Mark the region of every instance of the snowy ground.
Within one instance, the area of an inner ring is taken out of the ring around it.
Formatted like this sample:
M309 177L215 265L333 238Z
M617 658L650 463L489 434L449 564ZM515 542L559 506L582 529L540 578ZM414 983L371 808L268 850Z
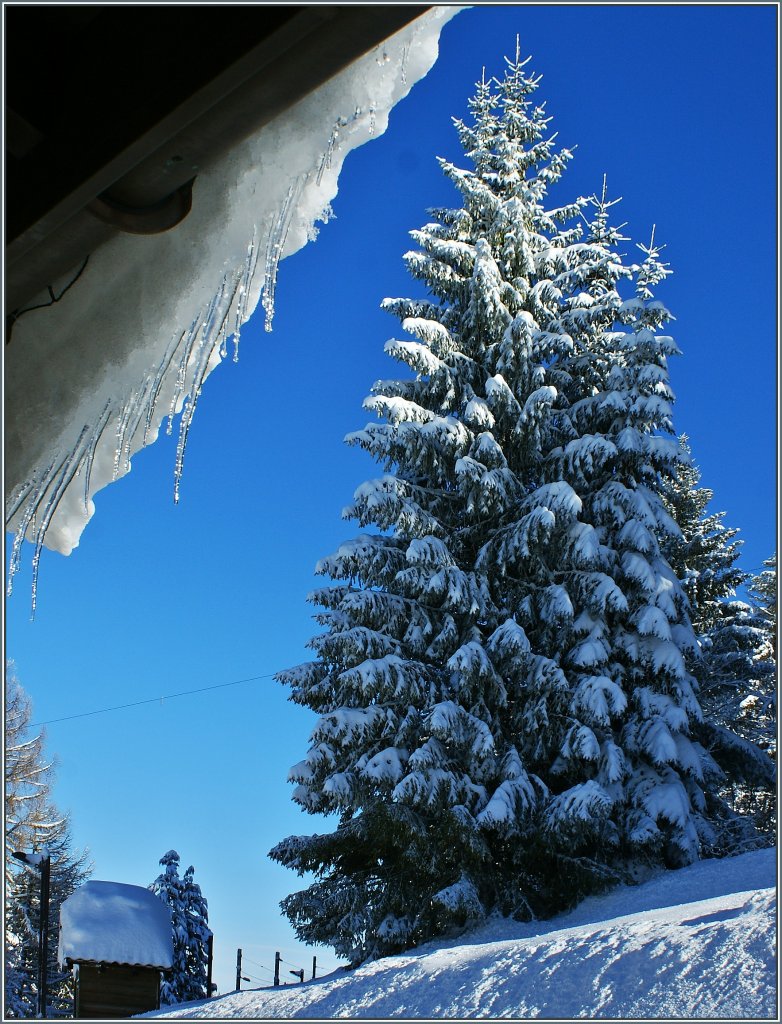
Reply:
M236 993L146 1016L219 1019L441 1018L616 1018L627 1019L692 1018L777 1019L776 920L776 850L765 850L722 861L707 861L679 871L666 873L650 882L587 900L572 912L536 926L496 920L455 942L434 944L308 983Z

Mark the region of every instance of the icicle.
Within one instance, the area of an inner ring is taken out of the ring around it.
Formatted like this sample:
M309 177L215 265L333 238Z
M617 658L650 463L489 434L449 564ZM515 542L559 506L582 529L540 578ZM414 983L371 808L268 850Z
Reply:
M239 345L241 328L246 319L246 312L250 291L255 275L258 259L258 234L257 225L254 225L252 237L248 247L244 270L240 285L233 335L234 347L233 362L238 362L239 356Z
M135 392L122 406L115 431L116 439L112 479L114 482L118 478L119 474L122 453L127 425L131 415L134 400L135 396Z
M51 481L60 454L58 450L42 476L40 483L35 478L28 486L29 499L21 515L20 521L15 534L9 566L9 572L6 592L7 596L11 596L13 587L13 578L19 569L21 553L21 547L30 526L33 521L38 507Z
M15 488L9 497L6 504L6 515L5 519L6 523L10 522L19 510L27 497L28 497L33 486L32 481L27 481Z
M322 157L319 167L316 179L316 185L320 186L325 169L331 169L333 153L340 134L340 129L345 127L354 122L361 116L362 108L357 105L352 116L348 118L342 116L338 118L333 127L327 145L326 150ZM374 119L375 109L374 105L370 109L370 135L374 130Z
M170 436L172 432L173 420L178 402L185 390L186 372L195 339L197 336L201 317L196 316L189 329L180 341L181 351L176 383L171 402L166 433Z
M177 348L184 338L184 334L181 334L178 339L174 335L167 348L163 358L159 364L154 376L152 390L148 402L147 407L143 440L143 446L147 444L151 426L152 417L157 404L159 392L164 378L170 366Z
M35 546L32 565L31 619L34 619L37 601L37 588L39 563L44 540L52 518L60 500L73 479L81 462L82 454L80 450L85 437L89 431L89 427L85 426L82 430L76 443L70 454L64 459L54 477L49 498L44 508L40 523L35 534ZM42 495L46 492L42 490Z
M291 183L275 224L270 232L267 244L262 304L266 314L264 329L271 333L274 313L274 300L279 262L282 256L296 202L303 184L304 176L299 176Z
M205 344L198 355L192 389L183 410L180 425L175 464L174 497L174 502L178 504L181 479L183 473L185 452L190 428L205 376L205 372L212 349Z
M401 82L403 86L407 84L407 67L410 48L410 44L408 43L403 47L400 75Z
M89 492L93 462L98 445L105 429L111 417L112 407L111 400L107 400L98 423L94 429L83 460L79 467L78 472L84 471L84 478L83 501L85 511L88 511L89 503Z
M148 413L154 378L154 374L148 373L141 390L137 395L133 403L134 408L132 414L129 418L125 433L122 440L122 451L125 470L129 472L132 443L141 423L142 418Z
M338 127L336 125L331 132L325 153L323 155L319 168L316 180L316 185L320 186L325 169L331 169L333 152L339 135Z
M240 286L240 279L235 280L232 289L228 290L228 278L224 277L220 290L213 299L204 318L200 333L201 339L196 357L189 399L182 413L177 447L175 467L174 500L178 504L180 484L184 465L184 458L189 431L206 374L209 361L223 333L232 304Z
M116 481L119 475L126 438L129 424L136 410L139 400L140 392L133 392L123 405L117 422L116 433L116 444L112 480ZM124 469L127 471L127 462Z
M229 336L235 332L229 329L229 318L231 309L236 306L237 312L234 318L234 328L238 319L238 314L241 303L242 285L244 274L244 269L236 269L233 283L227 303L224 308L217 333L213 335L212 349L219 347L220 355L227 354L227 341ZM235 345L234 362L238 362L238 349Z

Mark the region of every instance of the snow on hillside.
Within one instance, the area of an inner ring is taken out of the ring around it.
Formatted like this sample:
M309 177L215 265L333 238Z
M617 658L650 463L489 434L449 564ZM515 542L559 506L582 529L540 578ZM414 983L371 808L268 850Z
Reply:
M776 960L776 850L764 850L721 861L708 861L585 901L575 910L550 921L527 924L498 919L455 941L432 943L405 954L367 964L352 972L339 971L310 983L236 993L145 1016L216 1019L365 1018L593 1018L703 1018L777 1019Z

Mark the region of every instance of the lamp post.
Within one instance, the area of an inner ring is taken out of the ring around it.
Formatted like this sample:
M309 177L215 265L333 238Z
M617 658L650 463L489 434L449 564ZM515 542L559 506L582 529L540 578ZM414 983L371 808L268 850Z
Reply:
M37 870L40 876L40 907L38 937L38 1013L41 1018L46 1018L47 986L48 932L49 922L50 876L51 857L45 846L40 853L27 854L17 851L13 852L13 857L17 859L30 869Z

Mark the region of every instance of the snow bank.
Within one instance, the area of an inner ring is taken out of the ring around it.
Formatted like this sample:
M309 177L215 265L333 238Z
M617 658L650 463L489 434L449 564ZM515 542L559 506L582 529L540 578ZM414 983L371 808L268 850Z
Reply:
M775 892L776 850L764 850L723 861L704 861L635 887L628 887L585 901L571 913L534 925L496 919L455 942L427 945L410 953L370 963L350 973L340 972L307 984L239 993L166 1011L165 1017L221 1019L239 1018L380 1019L498 1018L613 1019L705 1018L776 1019Z
M107 881L88 881L62 903L60 914L60 936L58 962L64 966L68 960L156 967L162 969L170 968L173 963L172 923L170 910L151 891L142 887Z
M15 324L13 344L6 361L6 524L15 535L10 577L17 570L23 537L35 542L34 571L43 545L68 555L94 511L94 493L130 470L130 456L156 439L162 422L181 413L175 475L176 500L189 425L204 379L228 354L227 340L232 336L237 351L240 328L261 301L270 330L279 260L295 252L316 236L315 221L327 222L342 163L350 150L385 131L390 110L431 67L437 56L440 29L460 8L435 6L203 171L195 180L192 212L175 230L156 236L119 235L94 252L77 284L55 305L31 313ZM59 293L71 277L54 285Z

